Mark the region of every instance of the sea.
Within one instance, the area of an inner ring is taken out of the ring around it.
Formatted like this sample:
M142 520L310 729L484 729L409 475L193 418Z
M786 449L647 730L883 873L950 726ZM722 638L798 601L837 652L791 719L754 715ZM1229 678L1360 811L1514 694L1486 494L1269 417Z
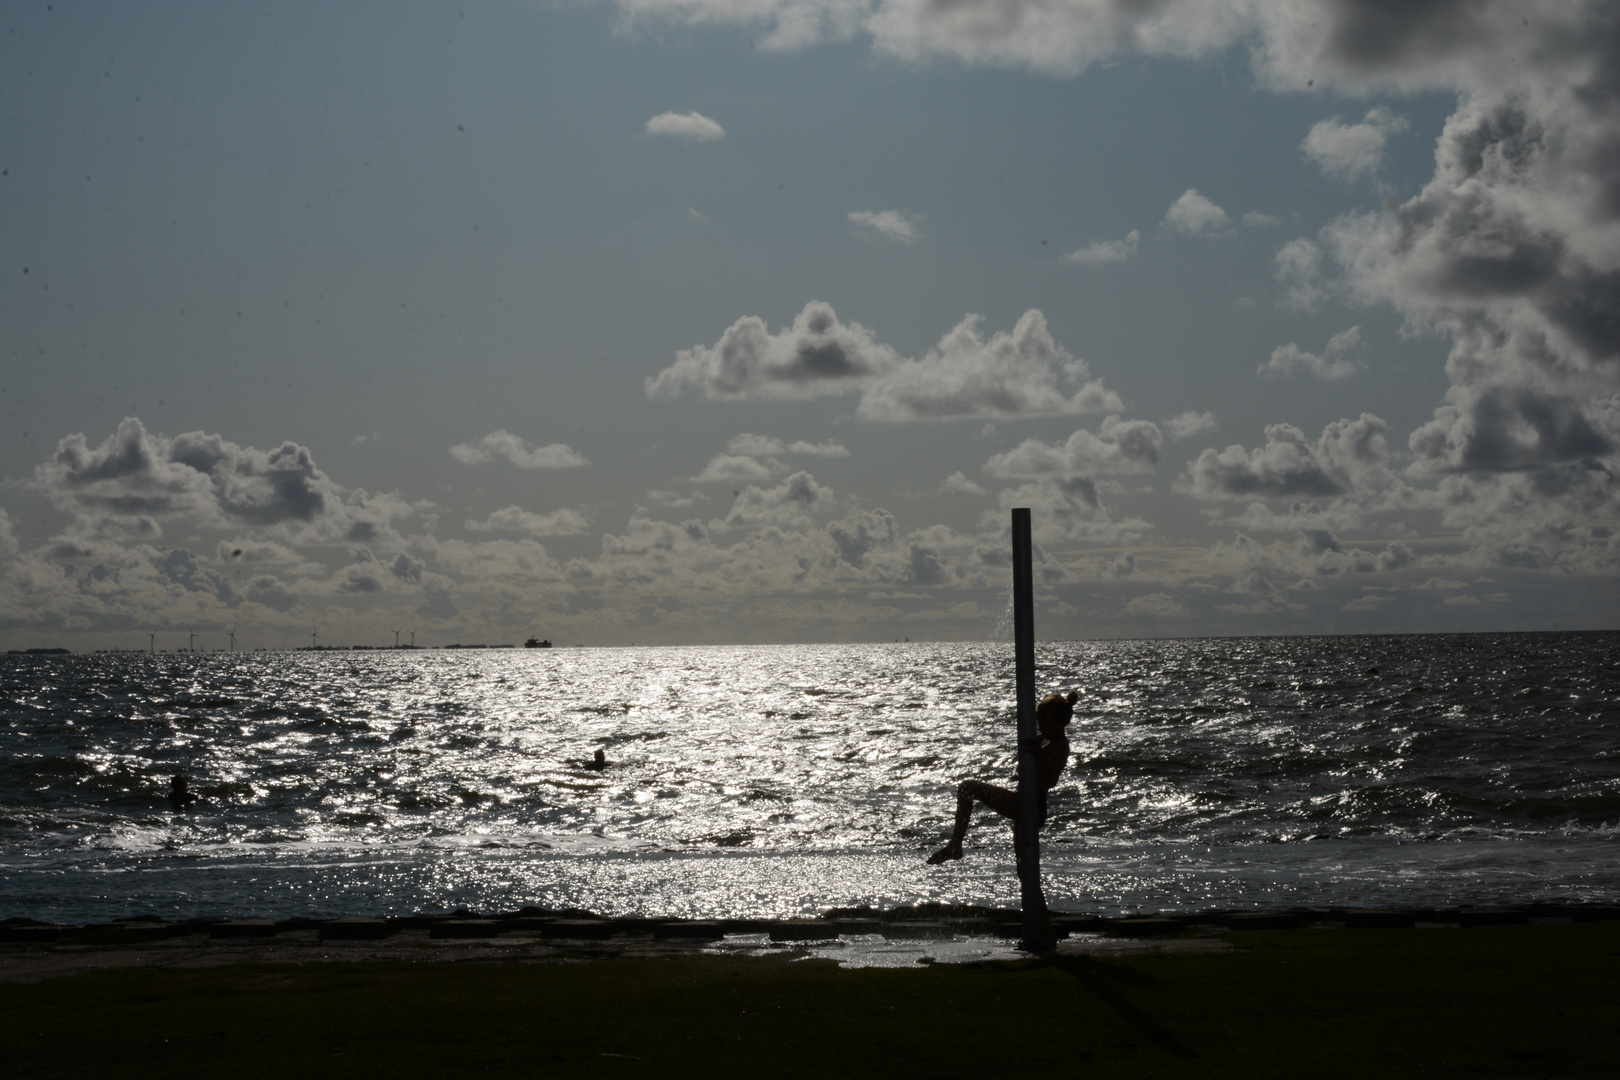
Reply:
M335 917L546 907L621 916L750 917L811 915L833 907L891 907L931 901L1017 907L1009 823L981 809L960 862L930 868L924 858L947 838L959 780L1011 781L1016 726L1010 643L889 644L0 656L0 916L83 923L126 917ZM1620 900L1620 632L1045 642L1036 647L1040 692L1079 689L1070 766L1051 795L1039 858L1053 908L1102 914L1335 906L1376 907ZM187 809L165 797L178 773L201 798ZM587 767L599 748L608 767Z

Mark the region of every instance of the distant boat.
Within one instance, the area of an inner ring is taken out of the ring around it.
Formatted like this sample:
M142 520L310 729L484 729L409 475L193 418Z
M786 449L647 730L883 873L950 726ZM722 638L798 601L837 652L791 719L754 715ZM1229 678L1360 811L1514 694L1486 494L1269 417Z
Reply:
M527 648L551 648L553 643L548 639L539 639L531 637L525 641L524 646Z

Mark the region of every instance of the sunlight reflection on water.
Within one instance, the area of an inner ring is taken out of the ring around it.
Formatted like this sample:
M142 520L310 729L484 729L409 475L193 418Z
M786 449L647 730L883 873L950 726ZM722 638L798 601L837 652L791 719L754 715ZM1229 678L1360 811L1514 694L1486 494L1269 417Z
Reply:
M986 822L963 864L927 869L920 858L944 836L957 779L1002 779L1011 771L1011 646L997 643L641 649L0 658L0 915L72 912L331 914L471 907L582 906L617 915L805 915L833 905L941 900L1013 905L1007 830ZM1620 834L1620 734L1614 634L1071 643L1040 646L1040 685L1082 688L1071 770L1053 794L1043 856L1053 902L1084 911L1263 905L1620 897L1612 843ZM161 797L171 774L185 771L205 801L178 814ZM604 773L584 767L598 747L612 764Z

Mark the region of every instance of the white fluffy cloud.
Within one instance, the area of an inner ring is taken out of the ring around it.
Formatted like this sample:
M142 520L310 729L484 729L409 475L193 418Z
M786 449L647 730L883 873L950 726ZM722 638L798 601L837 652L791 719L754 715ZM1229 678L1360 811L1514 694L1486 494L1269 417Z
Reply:
M1167 618L1190 616L1191 610L1168 593L1156 592L1133 598L1127 602L1126 609L1132 613L1136 614Z
M791 325L773 336L762 318L746 315L727 329L713 347L698 346L678 352L675 364L646 380L645 390L650 397L676 397L687 385L698 387L711 399L759 398L797 400L848 393L874 377L892 370L899 363L898 355L859 323L841 324L831 306L820 301L808 303Z
M60 442L53 457L36 471L35 484L60 506L128 520L188 515L213 524L233 521L253 525L316 521L341 503L339 490L317 467L309 450L289 442L269 452L240 446L215 435L195 431L172 438L149 433L138 418L124 418L115 433L93 449L83 434L72 434Z
M1196 235L1224 228L1229 222L1226 212L1212 201L1190 187L1168 209L1163 221L1164 226L1171 230L1191 235Z
M1122 410L1121 400L1098 380L1086 381L1087 365L1053 340L1041 311L1030 310L1021 317L1011 332L996 332L987 341L978 333L979 316L968 316L921 359L902 361L866 388L856 415L868 420L887 421L1091 413ZM1060 383L1068 383L1074 390L1066 393Z
M715 530L725 529L774 527L783 529L802 530L808 527L814 515L831 510L836 503L832 489L818 483L810 473L801 471L785 477L780 483L768 488L753 485L746 488L738 495L723 521L711 524Z
M1139 247L1140 235L1138 230L1132 229L1123 239L1095 241L1064 256L1063 261L1067 263L1090 266L1097 266L1124 261L1135 256Z
M1006 511L1016 507L1030 508L1035 541L1045 544L1075 543L1122 544L1141 542L1152 532L1149 523L1137 517L1117 518L1104 504L1097 479L1085 474L1060 475L1051 473L998 493L999 513L985 518L986 526L1006 520Z
M504 429L497 429L476 442L453 445L448 452L457 460L468 465L487 464L500 458L521 469L555 469L577 467L587 464L585 457L565 444L559 443L538 447Z
M1284 306L1305 311L1313 310L1325 296L1325 289L1322 282L1322 252L1320 246L1307 238L1295 238L1279 249L1274 258L1276 280L1285 287Z
M800 440L789 443L774 437L743 433L728 441L726 449L729 454L763 457L776 457L791 454L836 458L849 457L849 451L840 443L830 440L818 444Z
M986 489L966 476L963 472L957 471L950 475L941 485L941 490L948 493L982 496L987 493Z
M1047 444L1035 439L1026 440L1013 450L993 456L984 467L987 474L1002 479L1026 479L1049 475L1147 472L1157 464L1164 439L1159 427L1148 421L1124 421L1115 415L1106 417L1096 433L1079 428L1062 444Z
M1087 365L1055 342L1040 311L1025 312L1011 332L998 332L986 339L979 334L979 316L968 316L921 359L904 359L858 323L842 324L829 304L813 301L800 312L792 325L772 335L763 320L749 315L731 325L715 345L681 350L674 364L645 382L649 397L676 397L688 386L698 387L711 399L801 399L855 393L862 395L855 415L865 420L886 422L1120 411L1123 403L1098 380L1086 380Z
M560 509L547 514L537 514L526 511L515 504L493 512L481 521L473 520L466 521L466 528L473 531L505 531L522 533L538 538L581 534L589 530L589 521L581 512L568 508Z
M698 474L692 478L692 482L705 483L723 482L728 483L765 481L773 477L780 469L747 455L721 454L712 458Z
M204 528L266 527L309 541L344 540L366 543L387 536L393 521L414 511L395 496L342 488L322 472L308 449L288 441L269 451L238 445L212 433L192 432L172 437L148 432L137 417L124 419L114 433L94 448L81 433L62 439L52 457L36 469L33 487L75 517L74 534L151 541L162 535L164 521L177 521Z
M891 209L880 211L854 211L847 215L848 220L853 223L860 234L870 239L881 239L910 245L921 239L919 228L921 216Z
M1189 410L1163 421L1163 429L1169 436L1172 441L1180 441L1218 429L1218 422L1213 412Z
M1224 499L1329 497L1370 490L1387 484L1389 455L1385 433L1387 426L1379 417L1363 413L1358 420L1338 420L1328 425L1314 445L1298 428L1284 423L1266 427L1266 446L1249 451L1236 444L1223 450L1205 449L1189 466L1185 490L1200 499Z
M1360 366L1348 356L1361 347L1360 326L1353 326L1332 336L1321 354L1307 352L1292 342L1273 350L1267 362L1257 367L1257 374L1263 377L1290 377L1296 374L1302 374L1329 381L1343 379L1355 374Z
M1315 88L1349 92L1466 89L1538 68L1556 70L1569 58L1602 48L1610 14L1602 0L1574 0L1536 7L1532 18L1520 0L1434 0L1428 3L1373 4L1358 0L1303 0L1286 4L1255 0L1163 0L1149 5L1132 0L975 0L947 4L913 0L749 0L611 0L619 9L636 18L761 27L766 49L797 49L865 34L878 52L910 60L938 57L1073 76L1090 65L1125 55L1204 57L1241 42L1249 45L1255 72L1265 85L1280 90Z
M1381 168L1385 146L1390 135L1407 130L1407 121L1384 107L1378 107L1369 111L1360 123L1344 124L1336 117L1314 124L1301 145L1302 152L1328 176L1351 181L1376 175Z
M716 121L696 111L678 113L670 111L656 115L647 121L644 129L648 134L670 136L698 141L715 141L723 138L725 134L723 127Z

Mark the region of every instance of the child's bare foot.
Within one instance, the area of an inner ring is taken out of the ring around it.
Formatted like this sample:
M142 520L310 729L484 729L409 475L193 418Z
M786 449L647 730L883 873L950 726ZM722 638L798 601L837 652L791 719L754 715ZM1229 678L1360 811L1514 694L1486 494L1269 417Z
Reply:
M930 856L926 862L930 865L938 865L950 860L959 860L963 858L963 851L960 844L950 843Z

